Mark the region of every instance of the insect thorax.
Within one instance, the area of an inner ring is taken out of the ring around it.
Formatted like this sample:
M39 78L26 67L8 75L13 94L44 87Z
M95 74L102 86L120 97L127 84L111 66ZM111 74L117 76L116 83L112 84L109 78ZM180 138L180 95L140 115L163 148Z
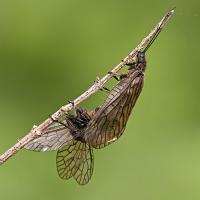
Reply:
M138 70L144 72L146 68L146 61L145 54L146 53L142 52L139 51L137 55L136 60L133 62L128 64L129 66L129 70L135 71Z

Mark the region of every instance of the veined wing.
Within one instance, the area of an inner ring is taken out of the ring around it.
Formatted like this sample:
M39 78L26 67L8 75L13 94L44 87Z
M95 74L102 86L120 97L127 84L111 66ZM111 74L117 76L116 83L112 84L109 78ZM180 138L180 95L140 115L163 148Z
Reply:
M110 93L103 105L94 115L92 119L89 123L85 131L85 139L92 147L97 148L102 148L112 143L118 139L122 134L125 128L130 114L142 89L143 85L144 74L140 71L136 71L127 75L129 76L121 80L113 89Z
M56 160L57 165L57 169L59 176L63 179L68 179L72 177L73 176L77 182L81 185L87 184L91 178L93 171L94 166L93 151L91 147L87 143L75 140L70 144L65 145L60 149L58 150Z
M62 124L56 122L54 123L45 130L44 134L30 142L26 145L23 147L26 149L34 151L50 151L59 149L64 143L71 142L74 138L72 134L73 129L75 129L73 125L68 122L70 121L63 121Z

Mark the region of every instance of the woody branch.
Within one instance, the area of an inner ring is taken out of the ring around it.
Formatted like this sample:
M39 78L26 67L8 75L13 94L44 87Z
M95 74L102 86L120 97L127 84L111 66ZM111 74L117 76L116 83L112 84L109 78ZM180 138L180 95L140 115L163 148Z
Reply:
M154 28L148 35L148 36L143 39L139 45L128 54L128 56L110 71L111 73L106 74L103 78L96 80L96 82L86 91L81 95L68 104L61 107L58 111L53 114L52 113L52 118L47 119L38 126L33 126L32 130L25 136L20 140L13 146L0 156L0 166L4 163L21 149L28 143L36 138L40 137L44 132L44 130L50 126L53 123L53 119L56 120L63 116L64 114L68 112L75 106L79 104L85 100L90 96L96 92L103 87L104 84L110 80L113 76L115 74L126 64L131 62L136 56L138 51L141 51L156 34L158 30L163 28L166 23L170 18L174 12L174 8L168 12Z

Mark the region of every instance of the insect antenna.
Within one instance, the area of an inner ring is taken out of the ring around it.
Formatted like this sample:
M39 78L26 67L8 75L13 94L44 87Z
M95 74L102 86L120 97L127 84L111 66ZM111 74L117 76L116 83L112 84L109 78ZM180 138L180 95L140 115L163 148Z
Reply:
M151 39L145 48L142 52L145 53L148 49L153 43L157 37L160 33L163 27L164 22L168 19L168 17L174 13L175 6L173 9L169 11L163 20L163 24L162 22L158 27L156 32L152 39Z
M148 49L153 43L161 31L162 29L159 27L156 33L152 39L150 41L142 52L145 53L146 53L146 52Z

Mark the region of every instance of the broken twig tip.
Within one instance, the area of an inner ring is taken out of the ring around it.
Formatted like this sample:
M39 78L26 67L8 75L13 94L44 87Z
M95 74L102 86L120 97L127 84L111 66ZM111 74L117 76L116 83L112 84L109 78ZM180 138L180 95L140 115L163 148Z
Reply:
M168 13L169 15L173 15L175 11L176 7L173 7Z

